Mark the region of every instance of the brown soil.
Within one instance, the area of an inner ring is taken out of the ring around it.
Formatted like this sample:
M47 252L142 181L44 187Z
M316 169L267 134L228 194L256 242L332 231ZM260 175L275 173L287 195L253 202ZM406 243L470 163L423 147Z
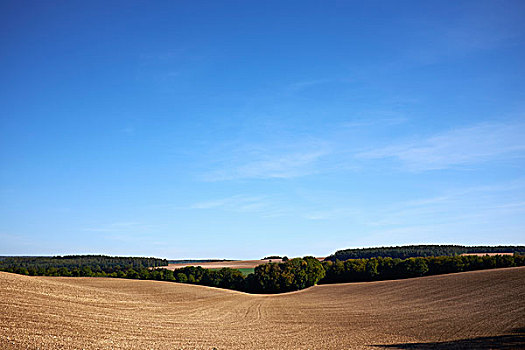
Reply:
M279 295L250 295L233 291L167 282L96 278L31 277L0 272L0 349L280 349L351 349L380 348L415 349L497 348L502 349L524 348L525 344L522 332L525 327L525 267L445 275L393 281L315 286L307 290Z

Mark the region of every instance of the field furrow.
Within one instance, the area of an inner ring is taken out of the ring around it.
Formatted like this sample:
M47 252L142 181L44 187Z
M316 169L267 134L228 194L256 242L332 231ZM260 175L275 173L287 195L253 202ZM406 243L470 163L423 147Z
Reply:
M525 327L525 268L508 268L393 281L316 286L302 291L278 295L253 295L201 286L164 282L98 278L30 277L0 272L0 349L280 349L324 349L409 348L407 343L419 343L421 347L449 349L467 344L489 344L508 343L515 347L524 346L522 332Z

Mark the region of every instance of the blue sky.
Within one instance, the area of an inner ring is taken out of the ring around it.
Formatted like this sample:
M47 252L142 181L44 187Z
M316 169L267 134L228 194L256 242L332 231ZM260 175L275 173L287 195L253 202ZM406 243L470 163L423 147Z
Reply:
M0 2L0 163L0 255L22 255L90 253L188 258L258 258L270 254L325 256L340 248L424 243L485 244L525 244L525 3L521 1L333 1L43 1L13 1Z

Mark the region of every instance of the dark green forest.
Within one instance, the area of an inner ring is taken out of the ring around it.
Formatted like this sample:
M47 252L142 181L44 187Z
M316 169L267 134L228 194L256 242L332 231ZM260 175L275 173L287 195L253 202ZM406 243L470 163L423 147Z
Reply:
M130 269L136 269L167 266L168 262L166 259L137 257L118 257L99 255L67 255L65 256L43 257L4 257L0 258L0 270L32 275L65 276L89 276L94 273L103 276L107 276Z
M472 246L450 245L410 245L406 246L385 247L371 248L361 248L340 250L324 259L330 261L342 260L381 257L387 257L404 259L414 257L441 256L452 256L464 254L483 253L517 253L523 255L525 254L525 246Z
M382 257L363 259L351 259L344 261L324 261L323 266L326 272L325 278L319 283L335 283L369 281L401 279L408 278L478 270L521 266L525 266L525 255L504 255L484 256L469 255L465 256L445 256L415 257L404 259L386 257Z
M525 266L525 255L513 255L477 256L440 256L401 258L382 257L329 261L320 262L314 257L295 258L281 263L272 263L259 265L247 276L237 269L225 268L214 270L190 266L171 271L163 268L152 268L164 263L163 259L143 258L114 258L99 256L81 256L69 257L69 264L50 266L48 261L59 262L62 258L42 258L42 266L37 265L38 260L23 260L35 258L7 258L0 261L0 270L26 275L103 277L156 280L195 284L230 289L252 293L280 293L303 289L317 284L321 284L398 279L486 269L520 266ZM90 262L92 265L81 265L81 262ZM105 265L103 260L110 259ZM119 260L121 264L114 264Z

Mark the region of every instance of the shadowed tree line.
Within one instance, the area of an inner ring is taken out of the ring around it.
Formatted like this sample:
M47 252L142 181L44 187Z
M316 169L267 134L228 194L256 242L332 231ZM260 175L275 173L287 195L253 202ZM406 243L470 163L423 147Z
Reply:
M139 269L163 266L167 266L168 262L166 259L138 257L118 257L99 255L67 255L65 256L43 257L6 257L0 258L0 270L28 275L65 276L87 276L85 277L99 276L122 277L123 272L132 269Z
M472 246L450 245L409 245L405 246L386 247L368 248L361 248L340 250L324 259L329 261L367 258L380 257L387 257L404 259L413 257L446 256L452 256L464 254L495 253L507 253L525 255L525 246Z
M239 270L230 268L224 268L217 270L206 269L199 266L189 266L171 271L164 269L147 270L142 272L149 272L152 279L158 279L230 289L252 293L280 293L303 289L317 284L325 275L325 271L321 263L315 257L305 257L303 258L294 258L282 263L275 263L263 264L255 267L254 272L246 276ZM135 276L131 278L142 278Z
M217 270L206 269L199 266L189 266L172 271L162 268L153 268L165 262L161 259L145 258L115 258L96 256L68 258L63 261L76 260L75 264L58 266L48 266L51 258L42 258L42 266L38 266L38 259L23 263L25 258L8 258L0 261L0 270L27 275L106 277L168 281L203 285L254 293L280 293L304 289L319 283L322 284L408 278L457 272L517 266L525 266L525 255L485 256L439 256L410 258L404 259L385 257L362 259L351 259L344 261L325 261L321 263L314 257L295 258L281 263L270 263L257 266L252 273L246 276L236 269L224 268ZM109 260L107 264L100 263L105 259ZM62 259L52 258L55 263ZM117 260L123 265L116 265ZM80 265L82 261L87 265Z
M477 270L521 266L525 266L525 255L504 255L484 256L468 255L466 256L452 256L422 257L402 259L397 258L383 257L364 259L351 259L344 261L324 261L323 266L326 272L325 278L319 283L334 283L368 281L399 279Z

